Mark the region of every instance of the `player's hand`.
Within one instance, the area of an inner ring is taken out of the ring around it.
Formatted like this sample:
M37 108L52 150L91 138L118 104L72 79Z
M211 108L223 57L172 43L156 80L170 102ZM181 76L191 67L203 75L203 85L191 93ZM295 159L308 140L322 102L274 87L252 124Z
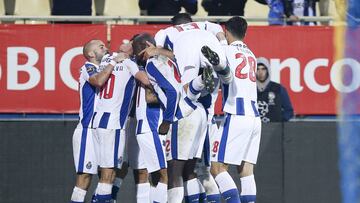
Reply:
M119 63L128 58L129 58L129 55L125 53L121 52L117 54L113 59L116 63Z
M166 135L168 133L170 126L171 123L168 121L166 121L164 120L159 127L159 131L158 129L160 135Z
M144 58L146 58L146 59L156 55L159 55L159 51L157 47L151 43L147 41L146 42L148 46L148 47L143 50L139 53L139 55L144 54Z

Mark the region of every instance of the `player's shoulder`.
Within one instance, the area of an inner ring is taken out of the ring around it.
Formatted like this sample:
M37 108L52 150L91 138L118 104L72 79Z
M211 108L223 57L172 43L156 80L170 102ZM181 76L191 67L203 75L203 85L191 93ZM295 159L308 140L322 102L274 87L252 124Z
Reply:
M90 75L96 72L97 72L98 67L94 64L87 62L81 67L81 72L83 72L83 71L88 73Z

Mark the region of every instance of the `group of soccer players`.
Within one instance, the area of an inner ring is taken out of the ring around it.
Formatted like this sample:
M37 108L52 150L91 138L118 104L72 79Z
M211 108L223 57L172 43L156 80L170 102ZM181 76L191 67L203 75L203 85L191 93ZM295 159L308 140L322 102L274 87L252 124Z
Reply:
M79 113L80 121L73 135L73 144L74 158L77 175L76 182L71 198L71 203L81 203L85 201L85 196L90 185L92 174L99 174L99 181L92 197L92 202L102 203L113 202L121 198L122 194L116 195L129 165L134 171L137 202L179 203L183 201L188 202L219 202L223 199L230 203L239 203L256 202L256 186L252 168L256 164L260 140L261 124L257 108L256 73L256 57L242 41L247 31L247 23L242 17L232 17L225 24L225 30L218 24L207 22L193 22L188 14L181 13L172 18L173 26L158 31L154 37L147 33L141 33L134 36L128 44L121 45L118 53L110 53L101 40L91 40L84 45L83 53L87 61L80 70L79 91L81 104ZM218 128L213 118L215 102L220 85L222 86L224 119ZM229 165L237 166L241 182L240 194L227 170ZM199 163L200 158L204 163Z

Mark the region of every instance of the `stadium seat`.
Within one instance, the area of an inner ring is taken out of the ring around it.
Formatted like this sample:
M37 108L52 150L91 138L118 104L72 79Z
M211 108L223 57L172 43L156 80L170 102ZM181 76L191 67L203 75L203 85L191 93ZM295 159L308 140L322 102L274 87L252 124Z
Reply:
M15 8L14 15L25 16L49 16L51 12L49 0L16 0L15 3Z
M0 15L5 15L5 10L4 1L2 0L0 2Z
M207 13L204 9L201 4L202 0L198 0L198 10L196 14L194 15L196 16L203 17L207 16Z
M260 4L253 0L248 0L245 6L245 8L244 13L245 17L262 17L267 18L269 10L269 7L266 5ZM254 25L266 25L269 23L266 21L264 22L249 22L249 24Z
M140 14L140 10L138 6L138 1L136 0L105 0L104 11L104 15L109 16L139 16Z

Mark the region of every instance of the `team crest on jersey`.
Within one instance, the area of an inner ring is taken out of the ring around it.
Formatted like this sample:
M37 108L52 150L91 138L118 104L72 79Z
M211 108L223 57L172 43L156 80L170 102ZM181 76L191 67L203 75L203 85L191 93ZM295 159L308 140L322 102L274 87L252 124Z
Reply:
M89 73L91 73L95 71L96 70L95 66L91 65L87 65L86 67L86 71Z
M275 105L275 102L274 101L276 96L275 93L270 91L268 94L268 104L271 105Z
M92 167L92 163L89 161L86 165L87 170L88 169L91 169Z

